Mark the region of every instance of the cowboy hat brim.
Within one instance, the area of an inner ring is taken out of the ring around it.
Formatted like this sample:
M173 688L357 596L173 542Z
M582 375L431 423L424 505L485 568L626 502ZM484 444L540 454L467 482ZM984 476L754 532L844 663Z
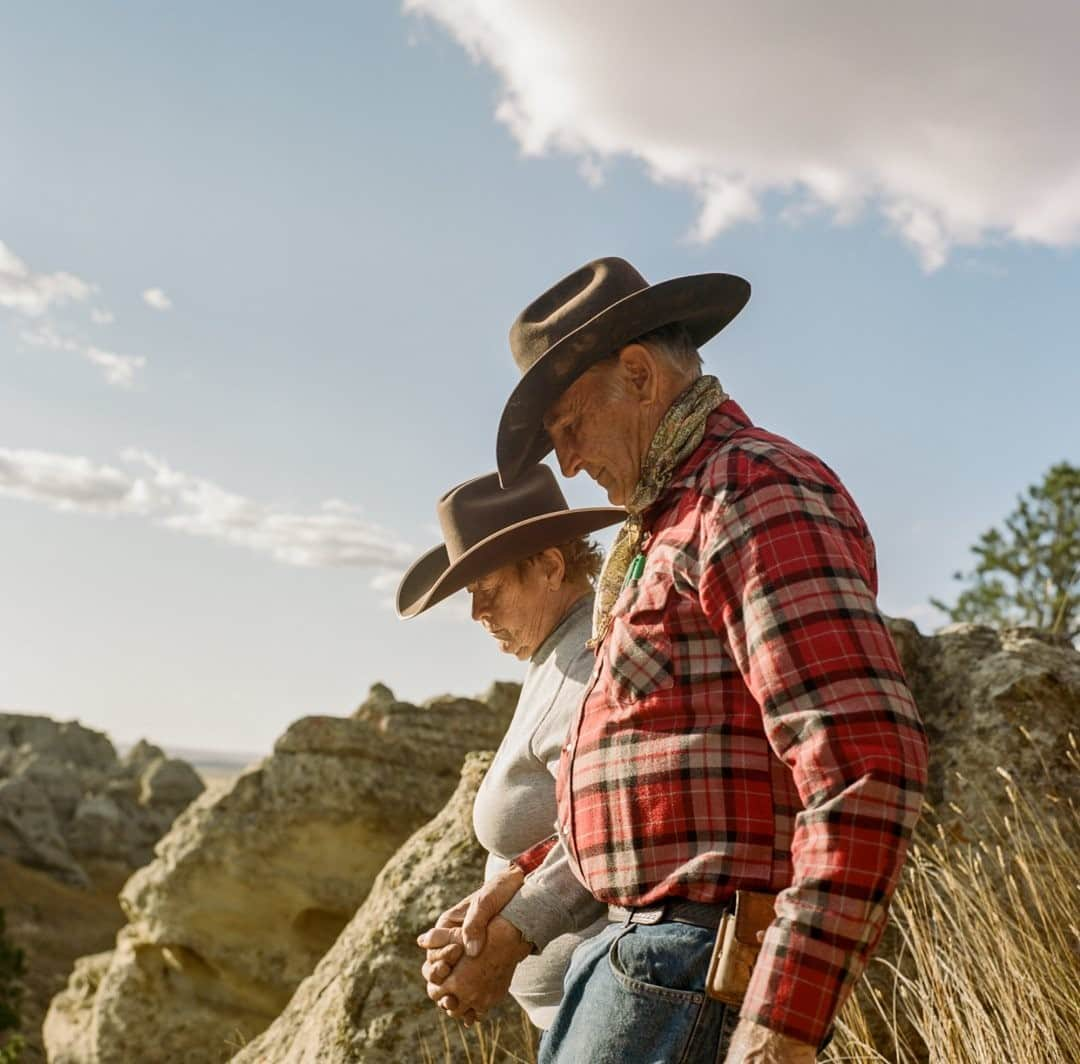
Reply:
M506 403L499 423L496 451L500 482L504 487L514 482L526 469L543 459L553 448L542 421L546 409L590 366L614 354L619 347L642 335L668 324L682 322L699 348L720 331L742 310L750 296L750 285L743 277L716 273L677 278L658 283L621 298L554 344L525 372Z
M547 548L559 545L625 519L625 510L609 507L597 507L566 510L535 516L506 527L479 541L452 563L444 544L429 550L411 566L402 579L397 592L397 612L403 618L414 617L476 580L505 565L520 561Z

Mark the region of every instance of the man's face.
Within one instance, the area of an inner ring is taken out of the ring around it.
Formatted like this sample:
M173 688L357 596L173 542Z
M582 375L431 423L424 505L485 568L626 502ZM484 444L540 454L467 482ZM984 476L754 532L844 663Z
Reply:
M466 587L472 599L472 618L483 626L496 640L503 652L524 660L530 659L546 637L546 601L549 597L545 576L540 566L535 564L526 565L522 574L514 563L493 572Z
M641 449L641 403L622 386L618 359L611 359L592 367L574 382L548 409L543 419L564 475L571 478L583 470L606 491L611 505L626 505L638 482L643 455Z

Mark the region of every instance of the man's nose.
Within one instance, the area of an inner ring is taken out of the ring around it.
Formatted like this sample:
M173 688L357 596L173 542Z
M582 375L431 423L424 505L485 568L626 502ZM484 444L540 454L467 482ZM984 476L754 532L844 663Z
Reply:
M575 449L564 443L555 443L554 447L556 455L562 474L568 478L574 477L582 468L581 460Z
M471 616L473 621L481 621L486 614L486 610L482 606L477 595L473 594L471 601Z

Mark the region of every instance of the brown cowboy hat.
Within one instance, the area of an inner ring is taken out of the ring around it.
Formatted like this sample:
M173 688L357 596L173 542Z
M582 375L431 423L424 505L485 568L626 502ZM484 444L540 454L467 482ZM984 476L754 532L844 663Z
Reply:
M546 410L585 370L637 337L668 324L679 322L686 326L695 344L699 347L730 323L750 298L750 283L738 276L715 273L676 278L651 286L628 261L610 256L590 262L563 279L523 310L510 329L510 348L522 376L503 410L497 435L497 463L502 484L509 484L549 453L553 446L541 421Z
M404 576L397 591L397 609L400 617L413 617L490 572L624 519L626 511L609 507L570 509L550 467L537 464L513 486L504 490L495 471L465 482L448 491L438 502L437 511L445 542L421 555Z

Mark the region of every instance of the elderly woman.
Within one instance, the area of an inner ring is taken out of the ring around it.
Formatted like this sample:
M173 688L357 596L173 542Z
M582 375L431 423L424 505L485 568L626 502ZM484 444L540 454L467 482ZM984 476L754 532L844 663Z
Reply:
M551 471L540 464L510 489L503 490L495 473L464 482L446 494L436 507L445 542L422 556L405 575L398 590L397 605L401 617L414 617L464 587L472 597L472 615L498 643L501 651L530 662L513 718L477 795L473 811L476 836L489 854L485 879L505 871L511 859L551 835L556 814L555 783L561 749L592 669L593 653L585 646L591 630L592 585L601 564L600 551L584 537L591 532L624 519L624 511L612 508L569 509ZM575 946L607 925L604 918L588 928L556 938L540 955L528 957L517 967L509 990L538 1028L547 1029L561 999L563 976ZM421 944L432 947L423 971L430 984L441 982L457 962L469 967L454 929L463 920L469 898L440 917L439 930L420 937ZM530 951L514 928L509 948ZM488 933L498 935L497 923Z

